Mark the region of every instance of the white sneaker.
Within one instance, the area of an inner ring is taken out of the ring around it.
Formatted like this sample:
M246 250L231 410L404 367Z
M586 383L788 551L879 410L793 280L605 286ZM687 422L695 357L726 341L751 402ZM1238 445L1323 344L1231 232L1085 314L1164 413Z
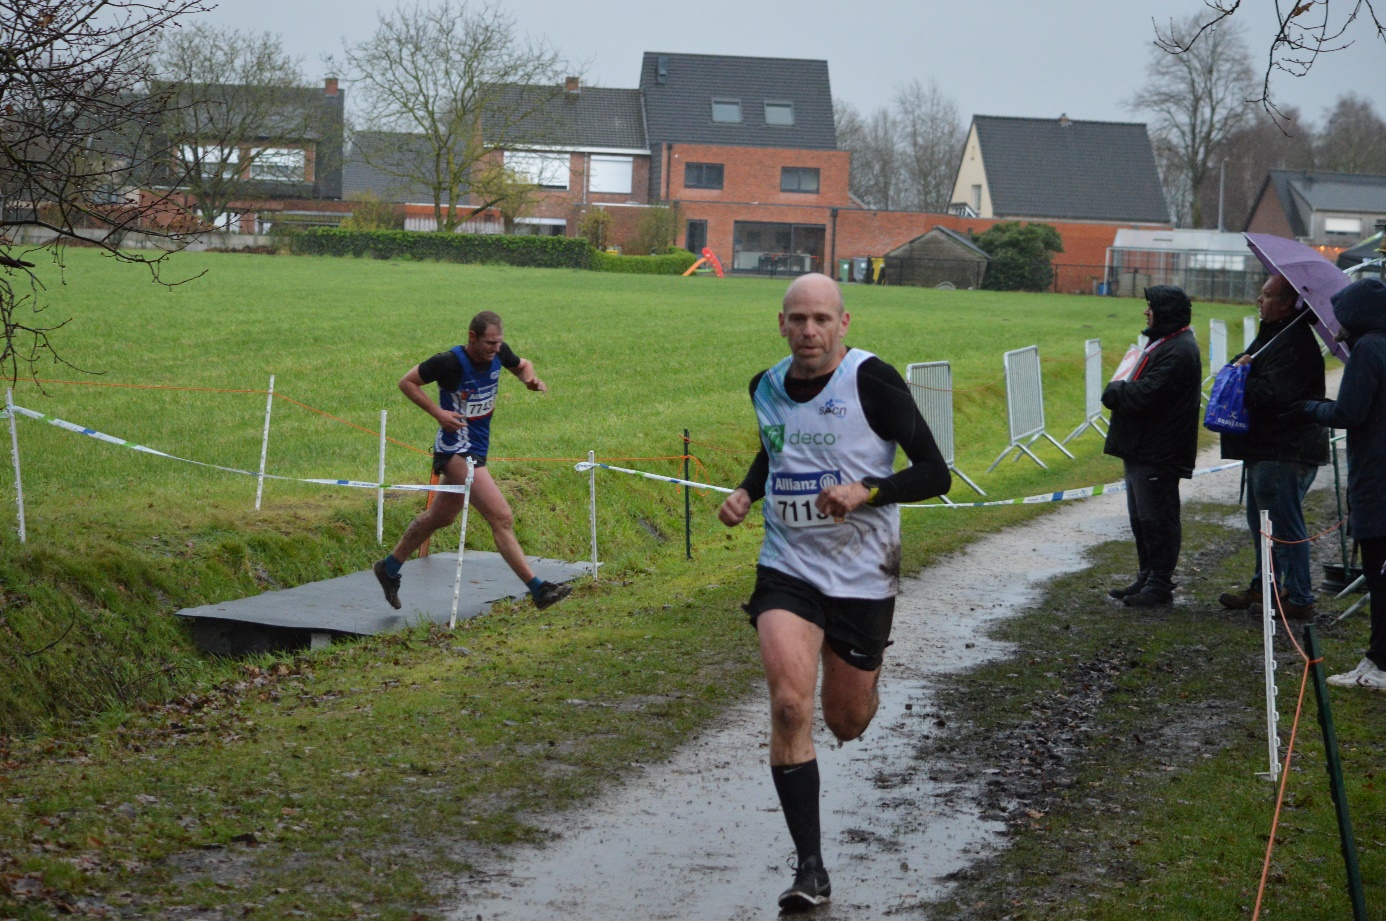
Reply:
M1327 684L1339 687L1361 687L1386 691L1386 671L1379 668L1368 658L1363 658L1353 670L1340 674L1331 676L1326 679Z

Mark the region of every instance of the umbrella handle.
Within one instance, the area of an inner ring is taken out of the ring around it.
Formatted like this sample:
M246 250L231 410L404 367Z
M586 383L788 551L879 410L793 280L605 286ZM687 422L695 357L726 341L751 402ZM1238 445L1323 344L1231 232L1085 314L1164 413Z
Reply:
M1294 319L1283 329L1260 349L1255 353L1247 353L1253 359L1257 357L1272 346L1278 339L1292 328L1296 324L1306 316L1314 314L1312 309L1305 300L1305 306Z

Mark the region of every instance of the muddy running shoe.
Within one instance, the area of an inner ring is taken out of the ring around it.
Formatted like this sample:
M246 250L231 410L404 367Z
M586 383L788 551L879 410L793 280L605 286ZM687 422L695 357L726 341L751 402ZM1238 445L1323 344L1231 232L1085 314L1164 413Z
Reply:
M568 596L572 590L571 586L564 584L557 584L545 581L540 586L538 590L531 595L534 605L539 609L544 609L560 601Z
M1363 658L1352 671L1331 676L1326 679L1328 684L1339 687L1359 687L1377 690L1386 691L1386 672L1376 666L1374 662L1368 658Z
M395 609L400 609L402 605L399 599L398 592L401 585L401 578L397 576L390 576L385 568L385 564L382 559L373 565L372 569L383 590L386 601Z
M778 906L783 913L790 913L807 911L829 901L831 889L828 873L817 859L798 865L793 885L783 892L778 899Z

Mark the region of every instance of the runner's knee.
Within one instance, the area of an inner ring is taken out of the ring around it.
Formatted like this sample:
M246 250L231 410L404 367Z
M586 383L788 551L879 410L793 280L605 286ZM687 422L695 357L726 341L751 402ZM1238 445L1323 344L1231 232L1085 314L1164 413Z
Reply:
M778 730L788 732L799 730L812 724L813 701L811 697L806 698L798 695L779 695L772 701L771 708L772 723Z

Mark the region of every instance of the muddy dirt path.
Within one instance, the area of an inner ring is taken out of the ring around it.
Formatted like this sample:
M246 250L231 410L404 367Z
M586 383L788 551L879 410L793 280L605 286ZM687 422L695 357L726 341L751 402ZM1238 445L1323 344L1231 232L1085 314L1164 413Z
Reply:
M1071 503L1039 520L991 536L907 579L897 605L895 634L882 679L880 713L863 739L839 747L824 728L816 734L822 782L824 856L832 877L834 898L814 919L883 917L940 896L949 886L944 877L1001 845L1002 820L980 815L976 795L987 766L969 768L918 760L915 752L947 716L934 711L934 693L952 674L1008 653L1007 647L987 639L988 626L1034 602L1047 579L1082 568L1089 546L1129 536L1124 493ZM478 871L458 881L455 921L511 921L555 916L570 921L775 918L777 894L790 882L792 850L766 766L767 701L763 691L728 711L721 727L688 742L667 763L632 766L625 784L585 808L547 818L548 845L471 858ZM1236 501L1239 473L1233 469L1184 483L1184 500ZM980 510L903 512L907 514L988 514ZM1201 467L1217 462L1216 447L1199 458Z

